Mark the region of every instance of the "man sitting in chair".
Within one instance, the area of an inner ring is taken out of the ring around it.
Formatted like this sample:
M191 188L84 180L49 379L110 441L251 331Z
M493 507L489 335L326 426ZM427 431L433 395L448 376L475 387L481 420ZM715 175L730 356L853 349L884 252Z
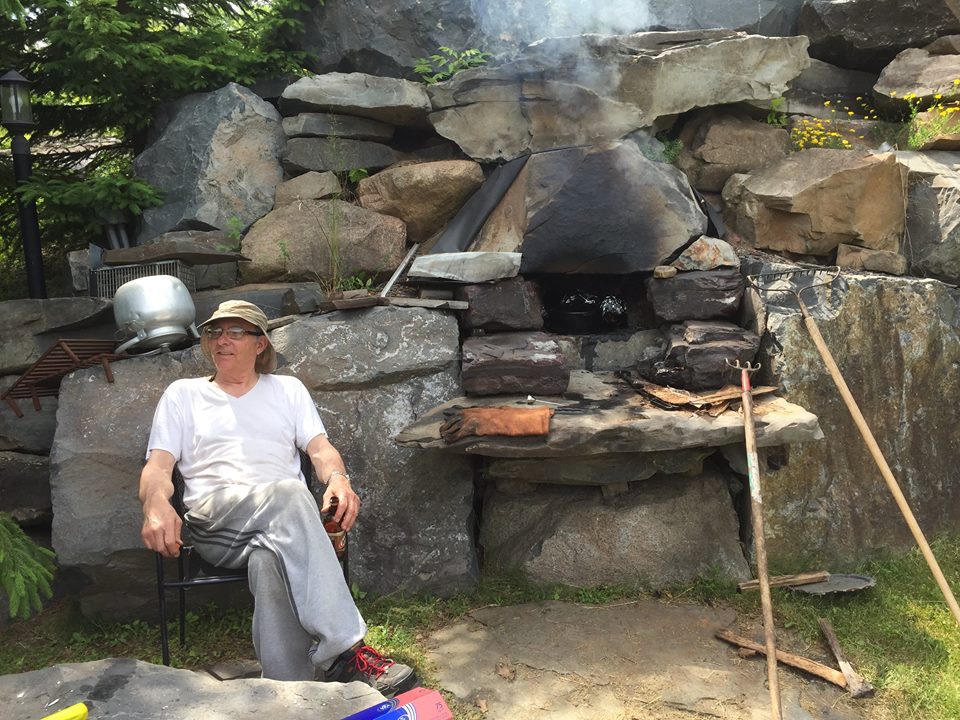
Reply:
M216 367L212 377L175 380L164 392L155 413L139 489L144 516L142 538L147 547L171 558L179 555L181 520L171 503L174 465L183 475L185 515L198 552L210 563L229 568L248 567L249 583L255 599L252 634L264 678L287 680L314 679L317 668L331 681L363 680L388 696L413 686L417 680L411 668L387 659L362 642L367 629L345 581L315 501L302 476L298 449L306 452L319 478L326 481L323 511L337 498L336 518L347 531L355 522L361 503L350 482L340 454L328 440L321 420L306 387L296 378L271 374L276 367L276 353L267 335L267 318L257 306L241 300L223 302L208 320L201 324L201 351Z

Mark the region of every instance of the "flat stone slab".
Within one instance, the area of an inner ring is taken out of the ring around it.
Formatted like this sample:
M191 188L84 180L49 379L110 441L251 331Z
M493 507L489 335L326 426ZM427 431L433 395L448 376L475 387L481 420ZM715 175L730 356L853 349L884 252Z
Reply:
M338 719L382 702L384 698L379 692L362 683L287 682L261 679L243 679L221 682L206 674L152 664L132 659L111 658L93 662L57 665L37 671L0 677L0 694L4 720L37 720L81 702L86 704L91 718L122 718L126 720L196 720L200 718L230 718L234 720L261 718L281 718L288 720Z
M462 620L435 632L428 639L428 658L435 665L440 686L484 711L485 720L620 720L624 718L687 720L694 716L736 720L762 720L770 717L769 693L765 686L767 664L763 658L739 659L734 648L713 638L714 630L734 623L734 611L640 599L634 602L596 606L551 601L507 607L490 607L472 611ZM779 677L784 720L849 720L874 717L870 701L852 701L842 689L781 666Z
M619 452L646 452L701 447L719 447L744 441L743 417L737 410L727 410L716 417L687 410L664 410L650 406L638 393L610 373L573 371L566 395L536 399L559 403L547 436L525 437L490 436L469 438L448 444L440 437L439 428L444 419L444 410L456 406L525 405L526 396L512 395L455 398L433 409L405 428L394 439L402 446L498 457L542 457L584 455ZM755 399L754 409L757 445L762 447L817 440L824 438L816 415L779 397L768 395Z

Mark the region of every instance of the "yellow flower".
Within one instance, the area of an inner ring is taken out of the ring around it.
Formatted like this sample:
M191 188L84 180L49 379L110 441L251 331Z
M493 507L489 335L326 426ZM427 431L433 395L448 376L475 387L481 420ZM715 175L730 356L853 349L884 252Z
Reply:
M942 94L938 93L933 96L935 100L939 100L943 98Z
M828 107L831 105L831 101L830 100L826 100L824 103L824 106Z
M960 79L954 79L952 82L954 86L956 86L960 85Z
M894 97L897 95L897 91L894 90L889 93L890 97Z
M848 116L853 116L856 114L852 111L848 111Z

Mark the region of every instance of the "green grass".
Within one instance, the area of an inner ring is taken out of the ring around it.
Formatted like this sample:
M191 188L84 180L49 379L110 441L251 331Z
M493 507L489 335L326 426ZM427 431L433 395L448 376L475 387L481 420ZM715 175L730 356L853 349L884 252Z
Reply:
M919 551L904 556L866 565L858 570L877 578L876 588L846 595L815 597L776 587L772 593L780 648L816 659L829 654L820 636L817 617L829 619L848 658L877 689L876 716L909 720L957 720L960 716L960 633ZM431 598L365 597L359 603L370 627L368 642L397 659L414 665L428 684L437 684L426 653L424 639L431 631L458 620L476 608L548 600L600 604L638 597L637 591L622 587L573 588L532 586L510 578L486 578L474 593L446 599ZM11 623L0 638L0 674L25 671L65 662L77 662L109 657L133 657L152 662L160 662L157 625L141 621L123 624L97 624L81 619L66 601L60 601L30 620ZM197 668L219 660L254 657L249 638L250 614L248 610L222 610L209 606L189 615L188 648L177 647L175 623L171 623L174 667ZM744 623L760 623L759 593L737 594L734 584L713 573L691 584L671 588L652 594L663 601L702 603L735 608ZM955 592L960 591L960 538L934 543L935 554L946 576L954 581ZM478 711L447 696L457 718L470 719L482 717Z
M883 705L892 709L893 717L920 720L955 720L960 718L960 631L924 559L917 550L904 557L865 565L860 571L877 579L876 588L844 595L814 597L784 589L774 589L773 601L777 626L791 631L799 639L812 645L821 643L817 617L826 617L832 624L846 655L877 689ZM955 593L960 592L960 539L933 543L933 552ZM759 610L759 597L741 597L737 601L744 611Z

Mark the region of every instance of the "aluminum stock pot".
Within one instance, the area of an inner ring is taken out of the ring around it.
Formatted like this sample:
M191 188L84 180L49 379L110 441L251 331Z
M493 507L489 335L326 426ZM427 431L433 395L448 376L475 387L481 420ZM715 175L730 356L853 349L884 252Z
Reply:
M197 335L195 326L196 310L188 289L179 279L169 275L155 275L136 279L126 282L118 288L113 300L114 317L121 337L129 338L116 349L118 353L133 349L150 350L167 347L184 342Z

